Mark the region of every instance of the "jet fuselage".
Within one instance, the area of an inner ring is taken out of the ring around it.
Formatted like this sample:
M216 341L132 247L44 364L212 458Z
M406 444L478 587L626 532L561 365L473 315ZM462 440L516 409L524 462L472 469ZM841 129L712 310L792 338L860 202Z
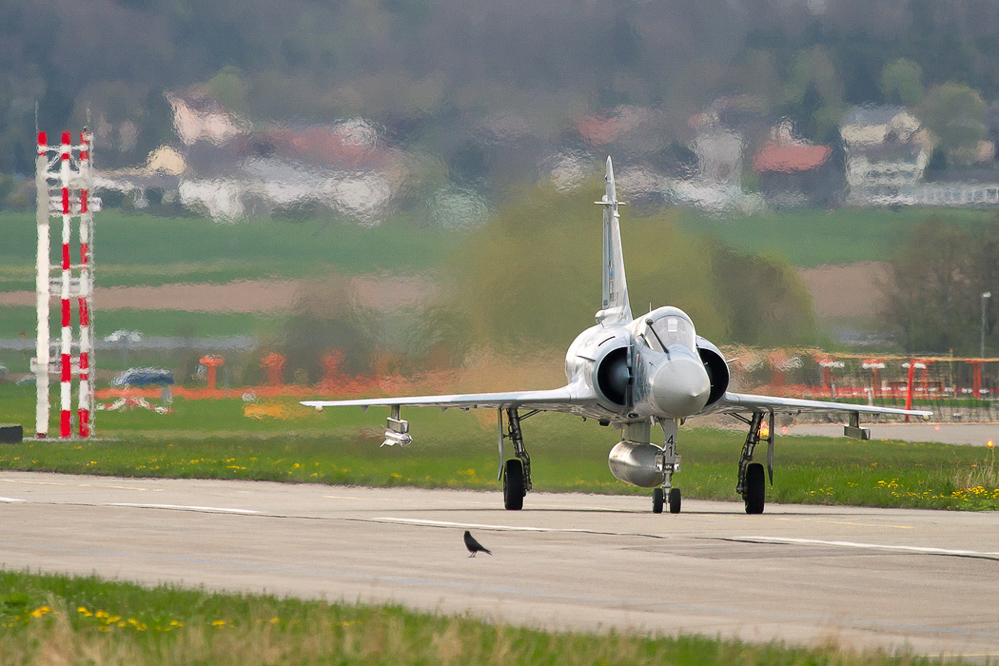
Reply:
M616 425L650 418L667 419L681 419L700 413L714 396L723 394L728 379L726 370L720 390L713 390L711 374L702 355L701 344L706 343L716 354L718 350L704 340L697 338L692 321L682 310L674 307L662 307L629 322L601 323L586 330L576 338L567 351L565 367L567 383L596 396L602 413L592 413L591 417L609 420Z

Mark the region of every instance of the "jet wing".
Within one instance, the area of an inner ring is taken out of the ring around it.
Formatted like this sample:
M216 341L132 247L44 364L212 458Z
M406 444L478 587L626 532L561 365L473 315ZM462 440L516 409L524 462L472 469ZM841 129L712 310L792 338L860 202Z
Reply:
M319 409L324 407L355 406L365 407L376 406L401 406L455 408L465 409L476 408L506 409L511 408L521 408L567 412L571 413L580 407L594 401L594 398L580 394L572 384L562 388L549 390L467 394L382 398L328 401L318 400L302 401L301 404Z
M703 413L740 413L763 412L787 413L814 412L860 413L906 415L928 417L932 415L932 411L899 409L858 404L775 397L727 392L722 398Z

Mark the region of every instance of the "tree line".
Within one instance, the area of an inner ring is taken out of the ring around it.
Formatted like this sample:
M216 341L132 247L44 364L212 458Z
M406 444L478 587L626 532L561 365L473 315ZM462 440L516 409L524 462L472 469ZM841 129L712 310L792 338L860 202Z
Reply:
M943 354L951 352L960 356L979 356L984 312L985 355L999 356L999 308L994 301L999 298L999 216L993 223L969 229L945 218L937 217L920 224L899 247L890 262L892 277L886 285L888 323L900 336L900 342L906 352Z
M449 161L460 161L470 139L481 143L482 122L512 113L523 121L520 132L542 140L563 137L572 118L626 104L662 109L664 144L683 138L687 119L719 95L748 94L759 97L768 113L793 117L807 137L826 141L846 105L873 103L918 103L926 92L945 84L965 86L986 101L999 98L999 4L973 0L927 0L788 2L781 0L675 0L670 2L553 0L512 0L500 4L439 0L291 0L278 4L264 0L103 0L86 4L67 0L0 0L0 174L31 174L36 102L40 127L54 131L91 122L100 139L104 167L139 163L154 146L171 140L170 116L163 92L196 87L238 113L286 122L319 123L361 115L386 125L394 142L425 147ZM480 160L486 178L490 160Z

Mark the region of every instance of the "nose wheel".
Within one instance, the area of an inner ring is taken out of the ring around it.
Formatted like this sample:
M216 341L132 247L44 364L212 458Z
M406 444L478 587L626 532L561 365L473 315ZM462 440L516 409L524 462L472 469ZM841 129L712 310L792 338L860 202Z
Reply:
M678 426L678 420L657 419L664 432L664 444L659 458L657 462L657 468L663 472L663 485L655 488L653 492L653 513L660 514L667 505L671 514L678 514L681 509L681 493L679 489L672 486L672 475L680 471L680 457L676 452L676 437Z
M674 514L680 513L681 509L681 492L679 488L669 488L668 495L663 487L656 487L653 492L653 513L658 514L662 513L664 508L667 504L667 496L669 513Z

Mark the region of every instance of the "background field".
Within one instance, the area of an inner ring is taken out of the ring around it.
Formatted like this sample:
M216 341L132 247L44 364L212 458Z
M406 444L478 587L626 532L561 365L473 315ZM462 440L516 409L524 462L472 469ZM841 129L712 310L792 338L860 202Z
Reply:
M438 266L461 239L460 233L436 231L417 222L397 220L369 229L323 219L298 222L264 220L225 224L198 217L171 218L112 210L95 215L95 278L98 286L156 285L172 282L222 282L270 277L304 277L331 271L346 274L392 271L412 272ZM0 212L0 289L34 289L36 228L33 214ZM53 229L61 228L56 220Z
M433 281L451 269L468 236L467 232L436 231L411 214L371 229L322 220L262 220L223 225L198 217L170 218L112 209L98 214L95 238L97 288L182 283L214 285L257 279L316 280L330 276L391 275L428 276ZM713 235L739 251L784 257L800 269L819 265L886 259L915 224L942 214L935 209L903 208L897 212L881 209L798 210L745 217L711 217L676 209L671 214L681 226L696 233ZM147 308L103 308L94 313L95 334L98 340L119 329L140 331L143 335L200 338L248 335L259 341L279 336L289 312L227 313L164 311L151 301ZM32 214L3 212L0 219L0 292L31 292L34 288L35 225ZM30 303L0 306L0 341L34 337L34 313ZM155 365L176 364L176 360L162 354L130 355L126 347L98 359L98 368L119 370L137 364ZM994 223L996 217L986 210L948 210L945 216L967 226ZM25 372L30 354L0 348L0 363L13 372ZM853 328L873 326L871 319L853 317L848 321L823 321L823 326Z
M99 264L98 285L161 284L174 281L222 281L268 277L304 277L333 266L344 273L423 270L436 267L463 241L464 232L437 230L413 218L399 217L380 227L368 228L321 219L304 221L262 220L223 224L199 217L170 218L111 209L96 215L95 248ZM905 232L924 220L941 217L967 225L994 222L995 213L982 209L940 209L909 207L894 212L886 209L793 210L746 216L708 216L677 208L677 219L690 231L715 235L737 250L783 256L798 268L884 259ZM36 238L33 213L0 212L0 283L6 291L15 288L32 289Z
M995 212L983 209L939 209L920 207L905 207L897 210L869 208L842 208L833 210L799 209L733 218L709 217L686 211L680 215L685 228L703 233L715 235L732 247L743 251L781 256L797 267L809 268L827 264L843 264L861 261L882 261L888 259L908 233L921 222L932 219L946 219L968 227L978 224L995 224Z

